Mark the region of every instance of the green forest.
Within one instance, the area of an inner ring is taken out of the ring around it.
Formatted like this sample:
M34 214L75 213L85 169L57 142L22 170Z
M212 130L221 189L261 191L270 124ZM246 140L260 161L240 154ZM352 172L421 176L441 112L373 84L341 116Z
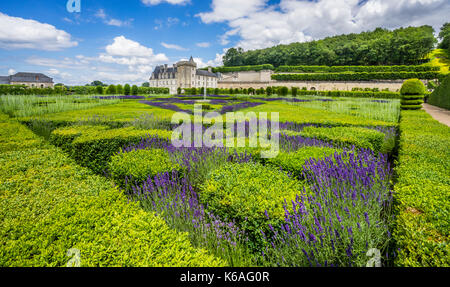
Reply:
M424 59L435 47L437 40L434 35L434 28L427 26L402 28L391 31L386 29L378 28L373 31L356 34L350 34L330 37L320 40L302 43L294 43L287 45L280 45L265 49L245 51L241 48L233 48L229 49L223 59L225 66L238 66L271 64L276 67L284 65L292 66L299 65L324 65L328 66L357 65L415 65L425 63ZM441 32L441 37L447 36L446 32Z

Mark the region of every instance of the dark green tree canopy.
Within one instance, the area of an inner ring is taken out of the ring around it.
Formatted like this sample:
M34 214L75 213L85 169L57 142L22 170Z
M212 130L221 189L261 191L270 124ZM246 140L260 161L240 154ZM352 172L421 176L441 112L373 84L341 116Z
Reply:
M392 31L386 29L378 28L371 32L367 32L329 37L321 40L302 43L295 43L258 50L245 51L241 48L232 48L228 50L223 59L225 66L238 66L271 64L277 67L284 65L324 65L331 66L354 65L402 65L421 64L425 56L432 51L437 41L434 35L434 29L430 26L402 28Z

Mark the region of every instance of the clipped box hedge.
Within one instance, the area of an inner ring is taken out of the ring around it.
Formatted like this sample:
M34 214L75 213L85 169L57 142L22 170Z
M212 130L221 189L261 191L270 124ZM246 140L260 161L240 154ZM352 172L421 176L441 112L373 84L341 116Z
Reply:
M441 77L441 74L438 72L373 72L369 73L365 72L358 73L348 72L344 72L342 73L315 73L293 74L275 74L271 76L273 80L282 81L362 81L385 80L400 80L413 78L426 79L437 79Z
M408 66L404 65L384 66L306 66L281 66L276 69L276 72L287 72L310 73L331 73L354 72L359 72L357 73L366 72L421 72L440 71L440 67L428 66L420 66L414 65Z
M396 170L398 177L394 192L397 214L395 228L393 234L400 251L394 263L399 266L420 266L425 267L450 266L450 220L450 128L436 121L424 111L402 111L400 126L401 136L399 154Z
M172 132L164 130L138 130L133 127L122 128L118 129L107 129L103 126L96 127L88 126L73 126L55 130L52 134L52 143L56 144L66 149L78 164L89 168L98 174L103 174L107 167L107 165L113 155L119 152L125 146L138 143L144 138L152 136L156 136L169 141L172 134Z
M374 130L365 128L357 127L336 127L332 128L310 127L306 127L301 133L302 136L332 142L339 145L341 144L348 147L354 146L358 148L372 149L376 153L381 152L385 138L386 137L384 133Z
M450 75L448 75L442 82L433 92L429 97L428 102L429 104L440 107L445 109L450 110Z
M284 210L283 206L285 202L290 203L299 195L305 194L302 184L277 168L269 167L254 163L236 164L238 163L227 163L217 170L212 172L202 187L200 193L200 200L207 208L211 212L217 216L236 222L240 227L246 231L250 238L256 242L262 242L260 230L267 230L268 223L274 226L280 226L284 217ZM265 214L266 210L270 220L268 220Z
M160 149L146 149L144 150L135 150L125 153L118 154L112 157L108 169L113 180L122 187L124 187L127 181L137 182L140 183L147 179L149 176L154 177L159 173L168 172L175 170L179 170L180 166L173 160L172 161L169 154L167 151Z
M78 249L80 253L80 265L85 267L110 266L173 266L190 267L223 266L225 263L192 246L189 241L188 235L171 230L160 217L145 212L135 203L129 203L124 194L112 186L111 182L95 175L90 171L77 165L59 150L43 142L29 130L15 121L10 121L0 117L2 127L0 137L0 246L0 266L64 267L72 257L67 255L69 249Z
M337 150L332 148L324 147L316 147L312 146L310 147L304 147L294 152L289 153L287 152L280 152L278 156L274 158L267 159L267 163L276 167L280 167L281 169L290 173L296 177L302 177L303 173L303 167L306 161L312 158L317 159L322 158L333 155ZM288 135L289 133L284 132Z

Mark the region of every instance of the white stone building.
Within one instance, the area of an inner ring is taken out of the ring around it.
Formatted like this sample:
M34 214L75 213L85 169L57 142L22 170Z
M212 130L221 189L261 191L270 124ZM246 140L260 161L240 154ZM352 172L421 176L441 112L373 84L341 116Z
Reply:
M198 70L195 62L191 56L190 61L181 61L173 65L173 67L168 67L168 65L157 66L154 71L149 81L150 87L164 87L170 89L170 94L176 94L179 87L183 90L186 88L200 88L204 87L209 88L218 88L219 73L212 73L211 69L207 70Z

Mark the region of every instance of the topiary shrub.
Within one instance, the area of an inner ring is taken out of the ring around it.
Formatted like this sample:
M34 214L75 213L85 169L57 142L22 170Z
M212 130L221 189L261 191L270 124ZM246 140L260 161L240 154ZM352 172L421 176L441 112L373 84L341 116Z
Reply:
M160 149L146 149L144 150L135 150L130 152L117 154L118 155L113 156L109 165L109 171L112 179L118 184L123 187L126 187L126 182L129 181L140 183L146 180L149 176L153 177L160 173L167 172L171 172L174 170L179 170L180 166L173 161L167 151Z
M429 104L443 108L450 110L450 75L448 75L442 82L439 86L435 88L434 92L429 96L429 101L428 99Z
M250 241L257 245L261 243L263 239L260 230L267 231L268 223L275 227L280 225L284 218L284 210L283 205L285 201L289 203L304 192L303 186L297 181L291 178L285 173L276 168L266 167L260 164L250 163L241 164L233 163L227 163L217 170L212 172L207 180L201 188L200 195L200 201L204 204L208 206L208 210L221 218L228 218L228 220L234 220L248 234Z
M424 95L426 91L426 88L422 81L418 79L409 79L404 82L400 91L401 97L402 95L401 108L403 110L416 110L421 109L424 101Z

